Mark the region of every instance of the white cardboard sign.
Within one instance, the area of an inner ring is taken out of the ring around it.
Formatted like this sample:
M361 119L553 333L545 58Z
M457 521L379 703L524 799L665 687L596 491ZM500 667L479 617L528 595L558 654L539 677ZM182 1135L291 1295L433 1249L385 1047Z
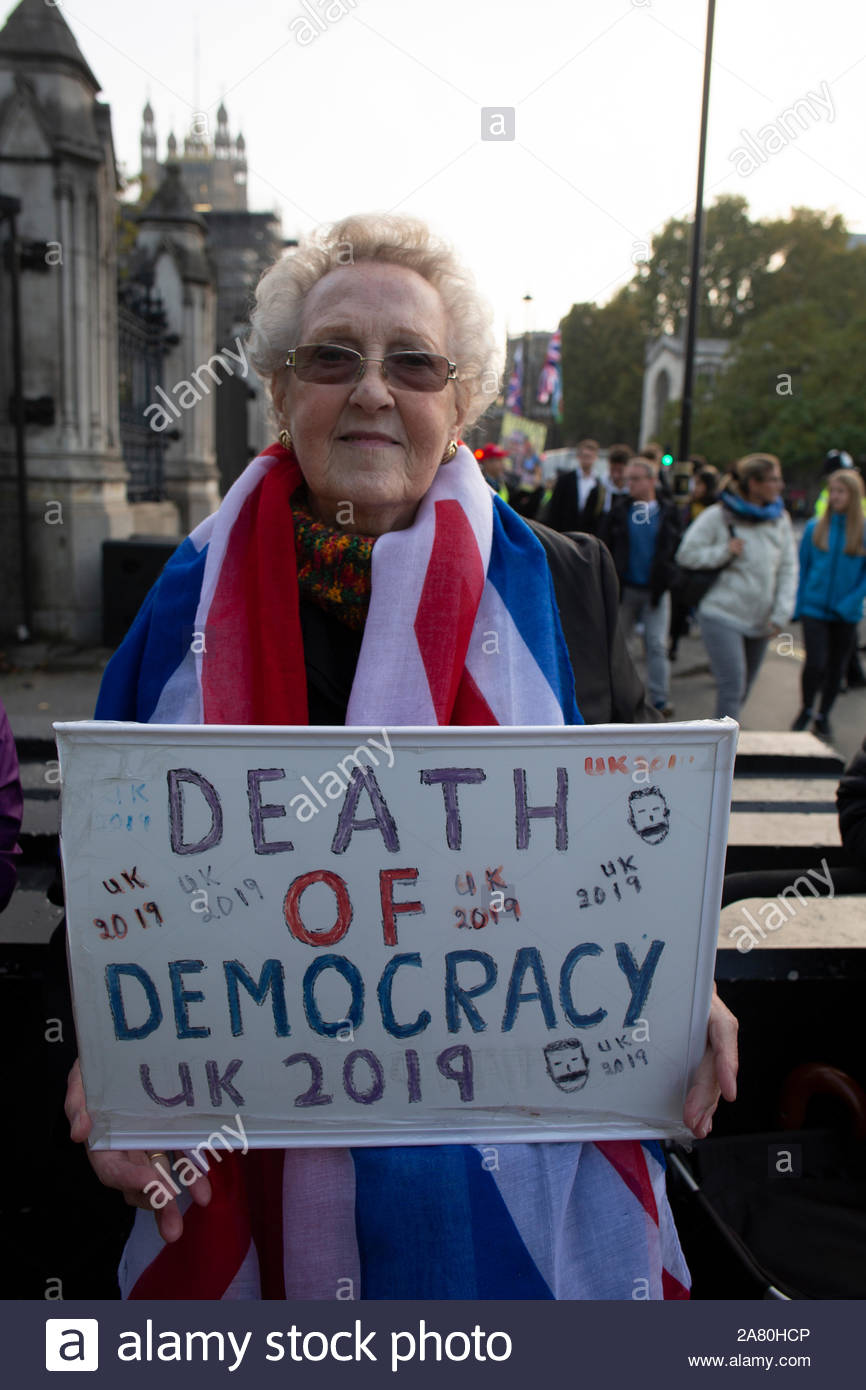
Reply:
M94 1148L188 1147L239 1115L251 1146L345 1145L681 1136L683 1099L704 1047L713 971L737 725L725 722L544 728L349 729L139 725L106 721L56 724L62 779L62 847L76 1023Z

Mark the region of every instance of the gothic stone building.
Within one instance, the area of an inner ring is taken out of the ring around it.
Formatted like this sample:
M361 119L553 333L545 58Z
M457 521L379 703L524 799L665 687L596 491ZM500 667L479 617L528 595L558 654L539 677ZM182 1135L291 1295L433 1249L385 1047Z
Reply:
M103 542L142 533L178 539L207 514L267 437L261 384L248 373L220 371L214 356L237 346L256 279L284 246L275 214L247 212L243 137L232 138L222 106L213 142L196 130L159 165L152 109L146 107L142 142L143 184L150 195L136 208L120 203L109 107L98 99L99 85L58 7L36 0L22 0L0 32L0 633L20 627L29 586L32 630L82 641L100 640ZM147 408L164 397L173 400L171 428L153 430ZM21 308L17 326L13 311L16 285ZM118 225L124 248L118 266Z

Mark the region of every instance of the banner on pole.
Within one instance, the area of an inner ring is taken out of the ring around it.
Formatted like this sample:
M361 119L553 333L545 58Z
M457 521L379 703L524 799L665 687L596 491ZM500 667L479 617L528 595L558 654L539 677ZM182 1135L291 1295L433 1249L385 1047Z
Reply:
M503 414L500 432L500 443L502 447L510 448L517 442L528 441L535 452L539 453L544 450L548 425L543 422L533 421L506 409Z

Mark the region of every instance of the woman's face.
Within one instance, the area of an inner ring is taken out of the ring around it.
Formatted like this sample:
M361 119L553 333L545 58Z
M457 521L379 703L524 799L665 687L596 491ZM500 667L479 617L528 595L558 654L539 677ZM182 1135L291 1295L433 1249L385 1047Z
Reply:
M784 486L783 476L779 468L773 466L764 478L750 477L747 482L747 500L759 505L764 505L775 501Z
M701 478L695 478L693 491L694 501L702 501L706 495L706 482Z
M828 489L828 500L830 509L836 512L841 512L845 511L848 505L849 493L845 485L842 481L837 479L830 482Z
M343 385L325 385L299 381L289 369L283 398L274 401L287 423L317 518L362 534L375 535L409 526L421 500L432 483L451 438L457 438L463 422L457 411L454 381L448 382L442 391L421 392L395 386L384 377L379 362L367 363L360 381ZM333 343L353 348L366 357L380 358L397 349L422 349L448 356L446 312L437 290L414 270L385 263L362 262L332 269L307 294L298 344Z

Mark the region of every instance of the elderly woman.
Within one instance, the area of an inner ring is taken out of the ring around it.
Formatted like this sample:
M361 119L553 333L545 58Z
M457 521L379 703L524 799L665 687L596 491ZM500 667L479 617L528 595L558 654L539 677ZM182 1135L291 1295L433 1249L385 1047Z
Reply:
M280 439L249 465L220 506L177 550L106 673L96 716L155 722L266 724L551 724L652 719L617 625L617 585L607 553L591 538L568 539L521 520L486 485L471 451L458 441L498 392L498 359L489 313L453 255L419 221L357 216L312 236L259 282L250 340L253 362L270 386ZM611 1298L687 1296L688 1277L666 1200L662 1155L656 1143L500 1144L494 1166L479 1148L455 1146L301 1149L234 1154L156 1214L145 1193L166 1157L126 1152L90 1152L95 1173L139 1208L119 1275L124 1297L268 1298ZM708 1049L685 1107L686 1121L699 1136L707 1133L721 1092L733 1100L736 1068L735 1020L714 1000ZM66 1101L74 1140L85 1140L91 1125L76 1065Z

